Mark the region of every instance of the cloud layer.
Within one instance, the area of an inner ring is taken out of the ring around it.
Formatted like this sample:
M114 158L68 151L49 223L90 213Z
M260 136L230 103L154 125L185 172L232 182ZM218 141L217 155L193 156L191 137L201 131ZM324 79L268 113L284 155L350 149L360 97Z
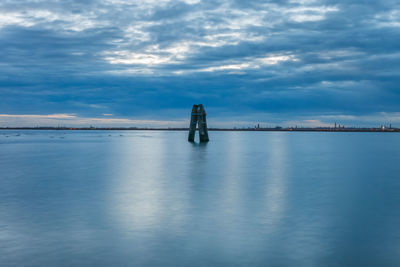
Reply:
M51 1L5 0L0 2L0 113L14 115L47 114L75 114L76 121L70 117L70 124L86 118L104 119L104 114L111 114L126 126L135 120L178 121L186 120L192 103L204 103L211 122L217 125L242 125L256 122L276 124L317 122L323 124L341 120L352 125L362 125L396 122L400 105L400 4L396 1L331 1L327 0L267 1L199 1L195 0L175 1L163 0Z

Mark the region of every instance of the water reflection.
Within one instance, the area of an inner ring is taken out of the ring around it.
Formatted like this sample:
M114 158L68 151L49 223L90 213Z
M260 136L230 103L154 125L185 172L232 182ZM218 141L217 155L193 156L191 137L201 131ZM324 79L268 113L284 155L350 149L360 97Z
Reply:
M283 134L273 134L268 141L268 147L267 145L268 152L265 167L266 178L264 200L265 213L267 216L267 221L268 227L266 230L268 234L276 230L275 228L279 226L279 223L285 211L286 197L287 192L286 187L290 165L287 163L290 158L288 154L287 139L287 135Z
M153 138L151 142L140 142L143 140L138 140L126 139L115 144L115 149L120 157L112 170L113 176L113 187L110 191L110 204L109 206L111 217L118 221L123 229L127 231L142 231L159 225L162 220L163 210L166 204L163 199L167 193L162 177L165 175L164 163L165 144L161 138Z
M244 184L245 180L244 173L246 170L248 162L246 160L248 155L247 154L243 147L242 137L239 133L233 132L228 134L227 134L225 146L223 150L225 153L221 155L222 159L217 178L221 180L221 184L217 189L221 197L219 204L221 209L225 210L225 214L230 216L224 217L225 221L232 219L230 217L241 212L239 211L243 205L243 196L245 188ZM235 225L227 225L227 227Z

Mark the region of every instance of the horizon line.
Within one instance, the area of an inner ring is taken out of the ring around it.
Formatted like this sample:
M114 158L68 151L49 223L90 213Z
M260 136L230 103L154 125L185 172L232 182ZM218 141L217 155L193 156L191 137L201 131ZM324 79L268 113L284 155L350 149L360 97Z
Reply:
M239 127L227 128L211 127L207 129L210 131L290 131L303 131L335 132L400 132L400 128L392 127L386 127L383 125L380 127L326 127L322 126L312 127L282 127L278 126L274 127ZM189 131L189 127L92 127L94 126L86 127L63 127L41 126L37 126L35 127L0 127L0 130L67 130L71 131L78 130L146 130L169 131Z

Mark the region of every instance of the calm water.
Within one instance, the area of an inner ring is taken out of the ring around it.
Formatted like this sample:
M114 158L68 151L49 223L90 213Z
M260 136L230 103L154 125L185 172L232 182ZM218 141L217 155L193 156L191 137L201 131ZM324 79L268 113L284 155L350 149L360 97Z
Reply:
M187 132L117 131L0 131L0 266L400 266L400 133L309 133L261 132L210 132L211 142L205 145L187 143Z

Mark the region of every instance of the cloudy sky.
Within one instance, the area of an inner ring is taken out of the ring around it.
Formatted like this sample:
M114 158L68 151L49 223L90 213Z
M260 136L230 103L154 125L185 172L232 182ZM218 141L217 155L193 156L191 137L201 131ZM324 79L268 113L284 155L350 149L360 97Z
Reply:
M262 126L317 125L330 125L336 122L347 125L375 126L385 123L400 127L400 2L396 0L352 0L344 1L322 0L265 1L247 0L134 0L58 0L1 0L0 6L0 126L64 125L69 126L150 126L161 127L187 126L192 104L203 103L208 114L209 125L216 127L249 126L259 122Z

